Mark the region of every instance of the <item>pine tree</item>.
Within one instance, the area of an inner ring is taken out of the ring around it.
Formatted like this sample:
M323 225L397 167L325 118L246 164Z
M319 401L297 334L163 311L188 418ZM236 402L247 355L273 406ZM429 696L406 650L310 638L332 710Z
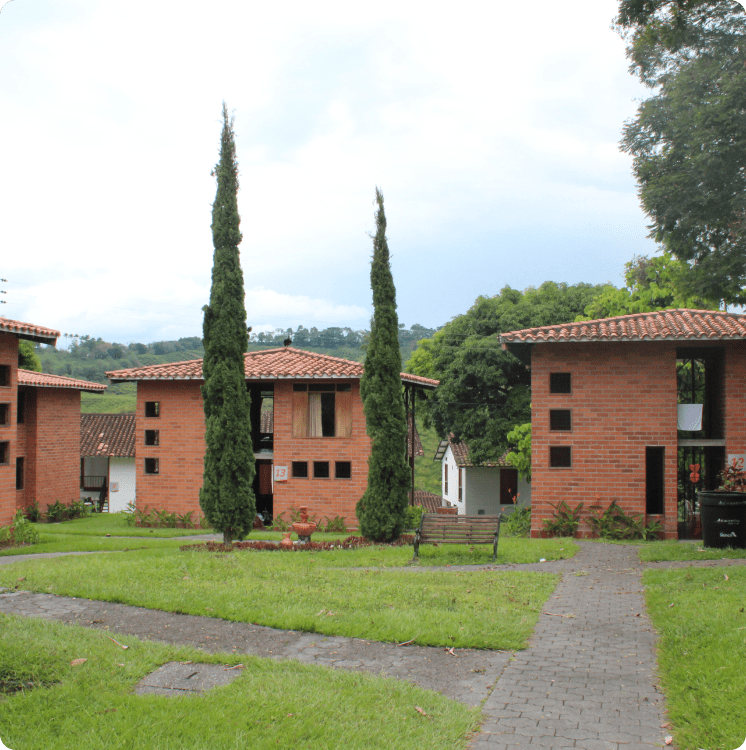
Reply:
M238 177L233 121L223 103L223 126L221 140L220 159L213 174L217 179L217 189L212 215L214 253L210 302L204 309L203 335L205 352L203 363L204 384L202 390L206 426L203 486L200 492L200 505L208 521L216 531L223 533L224 543L230 544L234 538L243 539L252 529L255 516L255 500L253 485L256 470L250 432L250 402L245 380L244 354L248 346L243 278L238 247L242 239L237 203Z
M361 531L365 537L378 541L387 541L398 537L404 527L408 496L409 473L405 462L407 429L401 382L401 357L398 340L398 318L396 310L396 294L390 267L383 196L380 189L376 188L376 233L373 238L374 251L371 266L371 279L374 313L371 325L370 341L366 353L364 374L361 380L361 396L363 401L368 433L372 440L367 489L355 508Z

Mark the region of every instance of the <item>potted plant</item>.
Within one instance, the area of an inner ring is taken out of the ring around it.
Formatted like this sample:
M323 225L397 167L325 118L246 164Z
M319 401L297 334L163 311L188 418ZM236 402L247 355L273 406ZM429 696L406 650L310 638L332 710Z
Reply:
M722 483L716 491L698 492L704 546L718 548L732 547L746 550L746 475L743 458L733 459L721 473Z

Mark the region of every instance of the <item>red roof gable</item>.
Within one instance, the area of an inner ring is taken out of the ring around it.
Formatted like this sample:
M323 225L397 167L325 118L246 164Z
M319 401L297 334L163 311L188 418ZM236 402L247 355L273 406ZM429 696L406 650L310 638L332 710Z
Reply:
M245 353L244 358L246 380L306 379L316 378L325 379L343 378L348 379L358 379L362 377L364 369L361 363L330 356L287 347ZM202 359L183 362L169 363L107 372L106 374L113 382L147 380L203 380ZM402 373L402 380L408 382L432 388L437 387L438 381L413 375Z
M609 318L524 329L501 334L499 337L504 349L512 345L560 342L631 341L675 340L690 341L738 339L746 339L746 315L717 311L682 309L671 309L660 311L631 314Z
M81 414L81 438L80 453L81 457L99 456L130 457L135 457L135 414Z
M54 345L61 334L58 330L43 327L32 324L5 318L0 316L0 332L5 332L15 334L20 338Z
M106 390L107 386L103 384L61 376L30 371L18 368L18 385L29 386L53 388L66 388L92 392L100 393Z

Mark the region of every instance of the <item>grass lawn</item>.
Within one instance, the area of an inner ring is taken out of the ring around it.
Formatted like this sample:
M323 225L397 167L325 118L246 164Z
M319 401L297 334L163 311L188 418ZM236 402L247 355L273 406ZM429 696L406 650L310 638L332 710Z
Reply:
M680 570L647 570L643 577L649 611L659 635L659 669L673 731L675 746L681 750L732 750L741 746L746 736L746 679L743 673L746 656L746 565L718 568L688 568Z
M420 645L507 649L524 649L542 606L556 584L557 576L546 573L433 571L425 569L376 569L356 570L335 566L335 560L346 561L347 550L313 553L256 552L248 551L220 554L181 552L170 547L117 554L39 559L0 566L0 586L21 585L22 589L124 603L163 610L255 623L272 627L393 642L412 641Z
M735 559L746 559L746 550L740 549L721 549L703 548L702 542L650 542L641 544L638 554L641 561L646 562L669 561L707 560L730 558Z
M133 694L134 684L166 661L184 661L237 664L236 655L204 653L195 649L165 646L119 635L116 639L131 647L125 652L100 632L48 621L0 615L0 683L33 682L35 688L0 695L0 739L12 750L77 750L81 748L171 750L206 748L214 750L258 749L297 747L312 750L386 748L447 750L465 748L469 732L477 727L478 712L445 697L401 681L369 675L334 670L287 661L279 662L241 655L242 675L229 685L200 695L175 698ZM74 667L71 662L81 657L88 661Z

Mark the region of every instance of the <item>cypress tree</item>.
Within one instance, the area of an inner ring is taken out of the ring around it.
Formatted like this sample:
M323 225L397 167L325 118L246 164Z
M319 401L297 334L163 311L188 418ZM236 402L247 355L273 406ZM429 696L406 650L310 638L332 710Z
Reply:
M374 251L371 266L371 282L374 310L364 372L360 385L368 433L372 440L367 489L357 504L356 511L362 535L377 541L387 541L398 537L404 528L408 496L409 473L406 464L407 425L401 383L401 358L398 339L398 316L396 310L396 293L390 267L389 252L386 235L386 222L382 192L376 187L376 232L373 238Z
M203 486L200 492L200 504L205 516L215 530L223 533L224 543L230 544L234 538L243 539L252 529L255 516L255 500L253 485L256 470L250 431L250 401L245 381L244 354L248 346L243 278L238 247L242 239L237 203L238 169L232 117L223 102L223 126L221 138L220 159L213 173L217 180L217 190L212 212L212 227L214 252L210 301L204 308L203 336L205 353L203 361L204 384L202 390L206 429Z

